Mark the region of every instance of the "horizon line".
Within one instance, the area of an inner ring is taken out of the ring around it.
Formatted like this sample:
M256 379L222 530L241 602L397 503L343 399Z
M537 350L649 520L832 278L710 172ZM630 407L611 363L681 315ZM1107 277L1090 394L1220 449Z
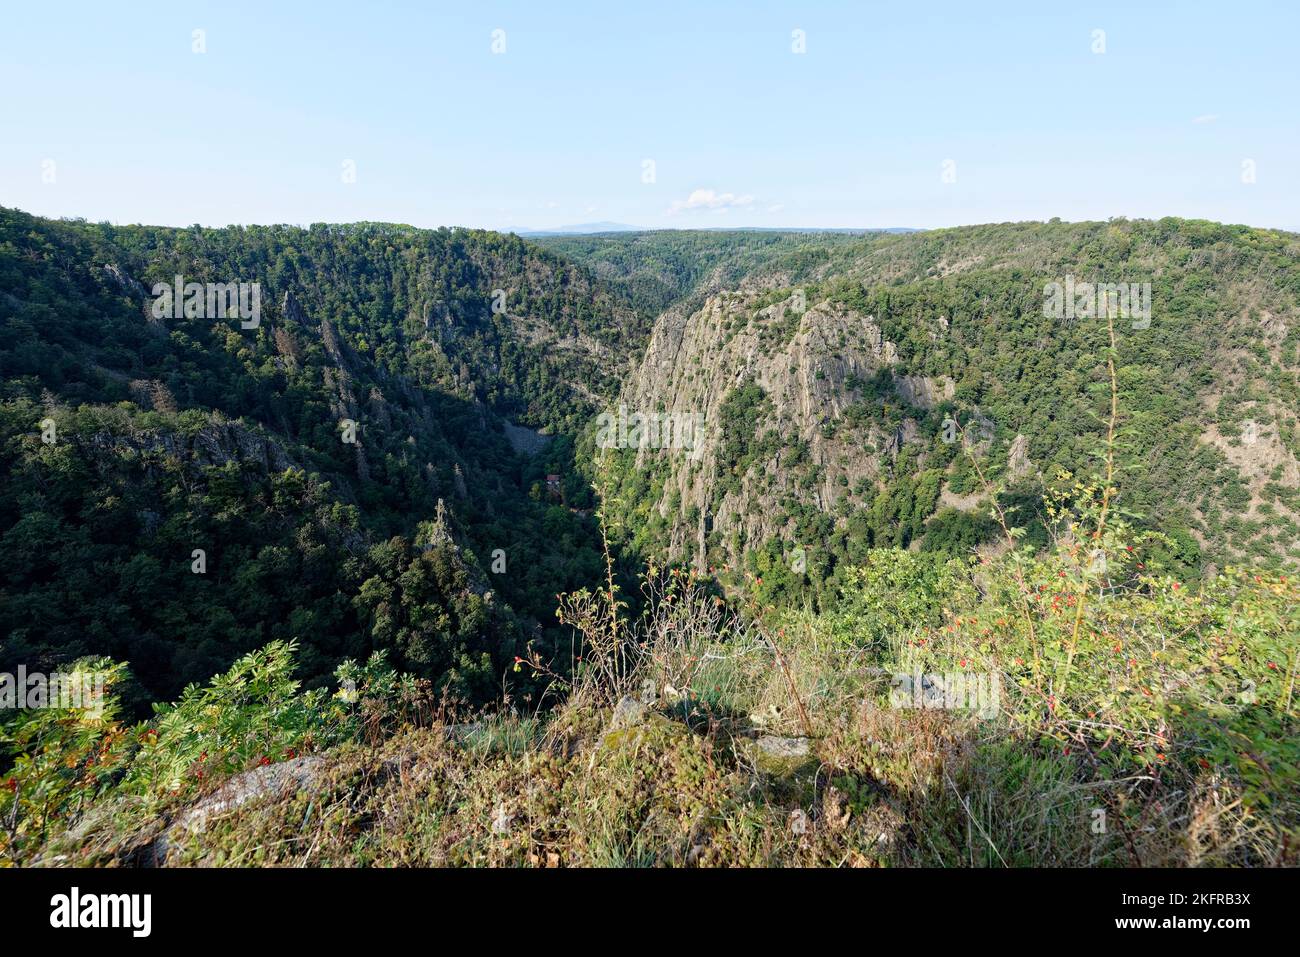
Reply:
M188 229L198 227L203 229L262 228L284 227L307 230L314 226L388 225L418 230L436 231L442 229L490 232L527 238L566 236L589 236L660 232L781 232L861 234L876 233L904 234L995 226L1022 225L1077 225L1122 222L1157 222L1167 219L1189 222L1199 222L1300 235L1300 228L1288 228L1170 214L1157 217L1117 215L1105 218L1067 219L1057 216L1046 219L993 220L932 226L776 226L754 225L712 226L636 226L620 223L573 224L551 227L497 227L463 224L420 225L394 220L359 219L349 220L317 220L310 222L248 222L213 225L201 223L175 224L115 221L106 219L93 220L85 216L41 214L0 202L0 208L51 222L110 226L118 228ZM606 229L586 229L585 226L610 226Z

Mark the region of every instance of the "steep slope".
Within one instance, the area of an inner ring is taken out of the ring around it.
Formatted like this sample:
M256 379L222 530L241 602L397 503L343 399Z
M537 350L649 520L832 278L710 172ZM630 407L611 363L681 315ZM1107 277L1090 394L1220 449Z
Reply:
M644 448L602 451L612 495L625 509L623 524L642 548L721 567L749 552L749 571L795 589L827 578L870 546L899 545L963 552L992 536L989 502L964 448L969 445L1016 523L1033 527L1040 490L1061 469L1089 475L1104 439L1109 408L1107 321L1095 315L1053 315L1046 289L1053 282L1151 283L1151 315L1116 317L1117 373L1121 410L1122 507L1169 537L1158 559L1182 570L1241 560L1271 565L1300 561L1300 347L1298 238L1272 231L1165 220L1156 223L1022 224L859 239L855 248L837 250L796 288L788 287L789 268L777 258L698 309L671 308L658 319L644 359L619 400L631 411L704 415L703 445L695 450Z
M0 488L0 669L20 663L49 670L83 653L108 654L130 662L146 698L167 697L274 638L302 640L305 677L320 681L340 659L387 647L402 667L478 698L499 694L501 673L527 640L561 640L552 623L554 593L590 581L598 566L593 523L540 493L547 472L560 473L570 506L591 504L561 431L586 421L596 401L613 394L639 325L634 311L583 270L513 238L484 233L379 225L179 230L52 222L5 209L0 212ZM177 278L244 291L247 316L220 299L165 297ZM493 568L489 589L469 587L477 569ZM522 433L532 457L515 454Z

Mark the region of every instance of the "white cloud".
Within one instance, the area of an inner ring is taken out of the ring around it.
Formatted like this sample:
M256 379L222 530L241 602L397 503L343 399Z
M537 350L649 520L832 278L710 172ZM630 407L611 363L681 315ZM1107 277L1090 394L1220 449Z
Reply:
M674 213L686 210L723 210L753 205L754 197L748 194L740 195L729 192L718 193L710 189L696 189L684 200L674 200L668 211Z
M1192 122L1196 124L1201 124L1212 123L1218 119L1218 114L1206 114L1194 118Z

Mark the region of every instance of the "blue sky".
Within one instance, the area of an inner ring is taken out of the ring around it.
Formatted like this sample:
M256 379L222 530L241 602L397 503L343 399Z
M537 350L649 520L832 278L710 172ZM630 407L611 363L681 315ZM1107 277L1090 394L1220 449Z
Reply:
M1185 216L1300 230L1300 3L991 3L542 2L56 3L7 4L0 43L0 203L44 215L169 225L373 220L515 229L604 220L650 227L787 226L936 226L1032 219ZM792 52L794 30L804 31L806 53ZM194 30L204 30L205 53L192 52ZM493 53L493 30L504 30L505 52ZM654 160L654 182L644 182L644 160ZM1105 53L1095 53L1095 30L1104 30ZM345 160L355 163L355 182L345 182ZM1242 182L1246 161L1253 163L1254 183Z

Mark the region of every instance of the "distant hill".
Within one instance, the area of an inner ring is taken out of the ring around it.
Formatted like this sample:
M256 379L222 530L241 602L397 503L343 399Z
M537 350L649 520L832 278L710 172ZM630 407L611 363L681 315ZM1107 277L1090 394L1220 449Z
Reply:
M642 231L639 227L613 222L601 222L567 225L546 229L514 230L516 234L522 237L554 236L561 235L582 235L621 232L635 232Z
M592 235L612 233L703 232L747 232L813 234L827 233L861 235L876 233L901 234L919 232L918 228L906 227L746 227L721 226L684 230L664 228L645 228L607 221L603 222L560 226L549 229L512 230L517 235L527 238L574 235Z
M767 232L809 234L828 233L862 235L877 233L904 234L924 231L918 228L908 227L742 227L725 226L721 227L705 227L705 231L748 232Z

